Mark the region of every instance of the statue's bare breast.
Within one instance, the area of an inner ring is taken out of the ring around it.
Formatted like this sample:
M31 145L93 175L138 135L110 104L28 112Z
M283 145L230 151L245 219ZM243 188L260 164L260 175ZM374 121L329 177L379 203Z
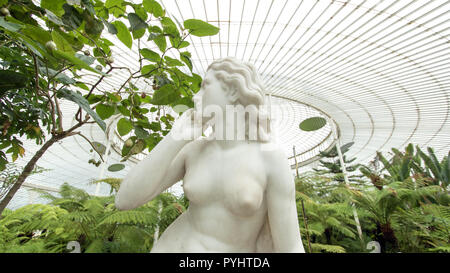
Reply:
M222 149L217 143L202 140L192 144L185 160L185 168L186 172L183 181L184 192L190 203L189 209L170 226L166 230L152 251L175 252L203 252L212 251L235 252L240 251L251 252L255 250L256 240L266 218L267 208L265 196L266 178L264 164L260 154L258 143L240 144L232 148ZM172 238L166 242L165 237ZM179 238L173 240L174 235Z

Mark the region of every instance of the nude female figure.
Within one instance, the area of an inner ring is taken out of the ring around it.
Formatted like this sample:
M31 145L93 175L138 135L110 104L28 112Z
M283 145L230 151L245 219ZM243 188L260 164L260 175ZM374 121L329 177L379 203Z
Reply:
M286 156L280 149L262 149L271 140L267 138L267 132L259 132L257 140L250 140L248 134L242 140L199 137L205 128L207 118L204 111L209 105L224 110L229 105L258 106L264 104L264 91L253 65L241 63L232 57L214 61L209 67L200 90L194 97L195 109L186 110L175 122L170 133L152 150L148 157L135 166L124 179L116 197L116 208L123 210L132 209L146 203L177 182L183 179L183 189L190 202L188 209L167 228L153 247L152 252L304 252L299 230L294 183ZM218 130L217 126L223 126L222 133L230 126L229 120L214 126L213 130ZM194 119L199 112L203 113L203 119Z

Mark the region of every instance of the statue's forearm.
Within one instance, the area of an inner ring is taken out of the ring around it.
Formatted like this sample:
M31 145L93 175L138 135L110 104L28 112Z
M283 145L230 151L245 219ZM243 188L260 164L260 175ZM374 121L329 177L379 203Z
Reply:
M133 167L124 179L116 196L116 206L120 209L130 209L141 205L148 201L161 192L166 188L164 178L166 177L168 169L176 156L185 145L191 141L187 140L175 140L170 132L150 153L146 158ZM174 172L179 170L170 170Z

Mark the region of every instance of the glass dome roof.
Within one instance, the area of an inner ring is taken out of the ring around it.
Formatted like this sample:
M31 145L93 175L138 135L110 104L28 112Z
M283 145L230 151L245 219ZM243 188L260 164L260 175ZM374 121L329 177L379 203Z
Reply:
M295 146L298 161L304 165L317 159L317 153L334 145L329 125L315 132L301 132L298 124L307 117L318 116L328 117L336 123L342 143L354 142L348 153L348 157L357 157L357 162L366 163L373 159L377 151L387 152L393 147L401 149L410 143L417 144L421 147L433 147L440 158L450 150L450 22L449 18L450 0L430 0L351 0L347 1L327 0L226 0L192 0L188 1L160 0L168 15L180 21L193 18L204 20L220 28L219 34L211 37L189 37L190 46L186 49L192 53L193 71L202 76L209 63L218 58L230 56L254 63L266 85L266 91L271 94L272 116L275 121L274 128L285 151L293 164L292 147ZM109 173L88 163L91 154L80 136L65 139L61 144L51 148L37 164L50 170L27 178L28 188L35 186L56 189L65 181L94 193L97 187L86 185L92 179L109 176L120 177L127 173L132 162L121 172ZM116 46L112 47L116 65L138 68L137 42L132 46L133 54L114 37L108 37ZM98 86L98 90L111 90L119 88L129 75L123 70L115 70L112 77L106 79ZM106 143L105 133L93 126L87 126L83 129L85 135L98 142ZM37 148L30 143L25 157L17 161L17 165L24 165ZM143 91L152 92L151 85L141 78L133 83ZM27 202L26 186L13 201L12 205ZM141 47L156 48L153 42L141 39ZM107 163L111 164L121 159L113 151ZM67 109L77 111L75 105L67 103ZM99 76L87 73L94 83ZM97 193L107 193L107 188L101 188ZM122 145L118 139L113 145Z

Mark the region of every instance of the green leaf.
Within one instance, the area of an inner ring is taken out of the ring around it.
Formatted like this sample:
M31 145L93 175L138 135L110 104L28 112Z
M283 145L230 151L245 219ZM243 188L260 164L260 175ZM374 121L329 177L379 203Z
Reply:
M89 88L85 83L81 82L76 82L75 86L76 86L82 89L89 91Z
M121 118L117 124L117 130L119 134L119 135L123 136L128 134L133 128L133 126L130 120L126 118Z
M174 102L179 99L180 95L179 91L171 84L166 84L155 91L155 92L152 99L152 104L159 105L166 105Z
M84 28L87 35L94 36L94 37L101 34L104 28L104 27L103 23L99 20L95 19L86 9L83 14L84 20L85 20L85 24Z
M108 0L105 2L105 6L109 11L111 13L117 18L124 14L125 12L125 7L123 7L123 4L124 0Z
M141 139L137 139L134 145L131 149L130 152L133 154L137 154L141 152L145 149L146 143Z
M100 72L95 69L94 69L88 65L88 64L76 57L72 54L57 50L54 50L53 53L55 56L56 57L62 58L69 61L70 62L75 65L79 68L83 68L96 73L101 74Z
M196 19L189 19L185 21L184 22L184 27L189 30L192 35L200 37L206 36L210 36L214 35L218 33L220 29L210 24L200 20Z
M65 5L65 1L57 0L41 0L40 4L41 8L50 10L51 11L56 15L60 17L61 16L64 14L63 5L64 3Z
M143 6L139 4L135 4L134 6L133 4L133 8L135 12L142 20L146 21L148 19L148 15L147 11L143 8Z
M102 155L104 155L106 151L106 146L101 143L97 142L93 141L95 142L92 142L92 146L93 146L96 152Z
M110 23L105 20L104 19L104 24L107 26L108 32L114 35L118 33L117 29L114 25Z
M175 102L174 101L173 106L182 105L184 105L190 108L193 108L194 107L194 103L191 97L183 97L181 98Z
M140 50L141 54L145 59L155 62L159 62L160 60L160 55L157 53L153 51L146 48Z
M53 40L55 43L58 49L69 54L75 54L71 45L67 40L66 41L62 35L61 35L56 31L52 31L51 35Z
M116 163L118 164L113 164L108 167L108 171L113 172L115 172L123 170L125 167L125 165L120 163Z
M153 70L156 71L155 68L156 70L156 66L154 65L146 65L142 67L141 71L141 75L145 75L149 73Z
M102 104L98 104L96 107L96 111L99 116L104 120L107 119L113 115L115 111L115 109L113 106L109 105Z
M148 12L152 14L156 17L160 17L164 15L164 12L160 4L158 3L154 0L144 0L143 3L144 9Z
M155 26L150 26L149 25L148 30L150 33L161 34L163 33L162 29L158 26L154 25ZM152 40L154 38L153 36ZM151 40L150 38L149 40Z
M89 65L92 65L95 61L96 59L95 58L91 56L87 56L83 54L75 53L75 57L79 59Z
M325 119L321 117L311 117L313 118L309 118L301 122L299 126L301 130L306 131L315 131L320 129L327 124L326 119Z
M28 80L27 76L21 73L13 71L7 70L0 70L0 97L2 97L5 92L12 89L17 89L25 87Z
M133 36L133 39L137 39L141 38L145 35L146 29L147 28L143 28L143 29L136 30L132 32Z
M76 81L72 78L63 73L59 73L55 78L57 81L62 83L68 85L76 83Z
M191 72L193 68L192 62L190 58L191 57L189 52L181 52L180 54L180 58L189 68Z
M62 16L61 18L63 23L67 26L72 27L70 28L77 29L82 24L83 20L83 16L79 13L77 9L65 3L63 6L65 12ZM59 14L54 13L57 15Z
M192 76L191 83L192 81L191 87L192 91L196 93L197 92L200 90L202 82L202 77L197 74L193 73L192 72Z
M172 57L166 56L164 58L166 62L167 65L170 66L183 66L183 62L182 64L179 60L171 58Z
M22 28L23 26L20 25L15 23L8 22L4 20L4 17L0 17L0 26L10 31L15 32L16 32Z
M134 31L147 28L147 23L143 20L135 13L129 13L128 15L128 19L130 23L130 30L133 31Z
M52 37L50 32L43 29L42 28L31 25L27 25L26 27L21 30L21 32L25 35L38 42L44 45L48 41L52 40ZM1 21L4 18L0 18L0 23Z
M140 139L147 139L145 138L149 137L149 133L144 129L140 126L135 126L135 132L136 136Z
M106 125L104 121L100 118L98 114L91 109L88 101L80 94L72 91L68 89L62 89L58 92L62 97L76 103L93 118L102 129L104 131L106 131Z
M112 23L116 28L117 30L117 36L121 42L123 42L127 47L131 49L132 47L132 38L131 34L124 23L120 21L116 21Z
M165 33L169 34L173 37L180 37L180 35L177 27L175 23L168 17L163 17L161 20L161 24Z
M157 35L153 40L160 50L162 52L164 52L165 51L167 46L166 37L163 35Z

